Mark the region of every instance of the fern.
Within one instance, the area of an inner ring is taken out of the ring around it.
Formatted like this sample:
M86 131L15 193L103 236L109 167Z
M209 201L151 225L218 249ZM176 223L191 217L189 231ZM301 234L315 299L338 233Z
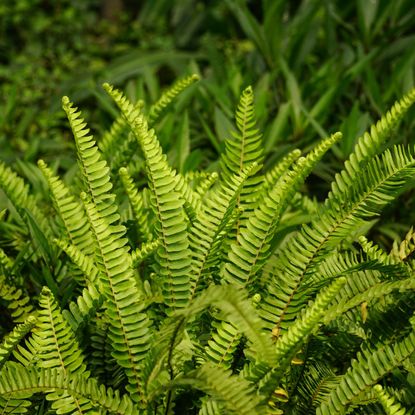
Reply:
M399 342L388 345L382 345L375 350L364 350L357 356L357 360L353 362L351 367L340 379L340 381L336 388L332 390L328 396L318 409L316 413L320 415L336 413L341 414L346 413L347 406L355 399L368 387L376 384L380 379L394 368L399 365L415 351L415 333L411 332L410 334Z
M405 409L391 396L383 389L381 385L378 384L373 387L375 394L378 398L385 410L387 415L405 415L406 413Z
M0 164L0 184L14 206L1 227L14 242L0 248L0 336L0 413L103 413L168 415L174 413L210 415L243 414L329 415L378 413L382 405L387 413L400 413L414 405L413 387L415 336L413 328L415 249L413 228L388 253L375 233L367 235L386 206L414 183L415 159L412 150L402 145L384 149L387 137L415 99L413 90L360 139L324 203L302 193L304 182L323 156L342 136L337 132L323 141L303 157L295 149L264 171L264 149L255 117L253 88L243 90L236 111L236 131L225 142L220 162L201 172L177 173L171 166L152 126L163 127L160 117L177 95L197 79L191 76L173 85L147 112L144 103L131 104L121 92L105 84L105 88L122 112L98 146L77 109L66 97L62 101L75 139L80 183L66 185L41 159L38 164L50 192L44 198L31 196L29 186L10 169ZM50 220L51 204L60 218ZM144 166L148 186L140 181ZM15 255L24 243L29 248Z
M0 345L0 369L4 364L7 358L10 354L14 348L34 326L36 322L36 318L33 316L29 316L25 322L16 326L11 333L7 336Z
M188 248L189 244L183 204L180 193L175 192L176 183L175 178L168 165L153 130L148 130L147 124L142 115L138 114L118 91L114 91L107 85L106 90L111 94L127 119L141 146L146 159L148 175L152 192L153 204L157 220L157 237L161 240L161 245L156 254L156 259L160 268L159 273L163 279L162 286L165 302L169 309L173 310L184 307L189 299L189 292L190 252Z
M228 257L228 261L223 270L223 277L226 281L239 283L245 285L251 282L255 276L259 273L265 262L270 257L270 244L271 240L275 234L280 217L290 198L303 182L305 178L311 171L313 167L323 155L341 136L340 134L335 134L324 141L305 158L300 158L295 165L293 169L286 174L280 186L271 190L260 206L258 206L250 217L245 228L242 229L238 241L232 244Z

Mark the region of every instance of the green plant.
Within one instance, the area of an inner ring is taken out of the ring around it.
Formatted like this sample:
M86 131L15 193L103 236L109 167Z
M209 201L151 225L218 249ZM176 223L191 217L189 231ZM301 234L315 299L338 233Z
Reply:
M255 123L253 88L245 88L236 111L236 129L227 142L219 163L219 172L183 170L186 160L175 160L181 171L172 168L151 125L175 96L197 79L191 77L174 85L152 106L129 102L122 93L106 83L104 88L122 112L105 139L96 144L80 114L67 97L62 100L75 140L79 169L78 179L68 187L44 161L39 161L33 193L8 166L0 164L0 185L10 202L1 225L11 242L0 251L2 331L4 338L0 348L0 407L4 413L14 413L223 414L344 414L379 413L383 405L389 412L414 408L415 347L414 310L414 231L388 253L364 237L386 205L411 185L415 172L413 149L400 145L382 150L392 130L415 100L415 89L406 95L358 140L342 172L337 174L326 201L320 203L301 193L304 181L325 153L342 138L340 132L327 137L302 158L298 149L280 159L271 169L265 171L262 136Z

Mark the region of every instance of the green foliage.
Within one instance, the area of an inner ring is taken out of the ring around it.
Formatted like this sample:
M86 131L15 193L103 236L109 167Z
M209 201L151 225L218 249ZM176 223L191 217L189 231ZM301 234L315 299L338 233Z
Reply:
M395 242L390 253L370 240L369 233L385 207L414 184L415 164L414 150L402 144L386 147L390 131L414 103L415 91L411 91L358 140L342 172L337 176L325 201L312 200L302 193L315 167L341 139L342 133L330 134L301 157L299 150L287 151L268 169L259 123L254 116L254 88L244 88L237 106L235 132L226 140L220 162L205 171L175 170L150 122L162 133L164 108L176 106L171 99L197 79L191 76L173 85L146 113L146 104L132 104L123 93L106 83L104 88L121 111L109 133L96 143L79 112L66 96L62 103L75 139L79 170L74 180L62 179L40 159L31 189L18 174L4 164L0 165L0 184L8 199L8 209L2 216L4 229L15 232L15 244L3 246L0 256L0 311L5 311L1 326L0 365L0 412L9 413L226 414L318 414L323 415L376 413L383 406L388 413L411 413L415 398L410 392L415 375L414 284L414 234L411 228L402 242ZM115 166L111 148L121 148L126 137L130 147L140 149L133 156L129 151L117 153ZM244 7L237 2L227 2L248 28L254 20L243 19ZM291 82L291 95L295 97L292 75L282 66ZM258 43L263 41L262 31L253 30ZM264 42L260 51L266 55L272 52ZM190 112L182 117L190 124Z

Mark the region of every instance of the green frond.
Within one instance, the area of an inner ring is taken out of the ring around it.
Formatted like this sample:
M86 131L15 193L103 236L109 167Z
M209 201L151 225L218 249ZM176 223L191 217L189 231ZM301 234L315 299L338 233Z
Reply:
M86 366L83 361L80 347L73 332L64 318L50 290L44 286L39 301L40 310L38 311L36 328L33 331L33 337L38 347L38 355L40 360L38 364L42 367L51 367L60 368L66 372L86 374Z
M67 256L71 259L72 263L76 265L83 274L86 281L94 283L98 277L99 271L90 255L87 255L77 247L75 245L71 244L64 240L54 239L54 243L67 254ZM91 241L89 241L91 246ZM93 250L93 244L92 247Z
M101 290L105 298L106 314L111 325L110 336L113 347L113 355L120 366L124 367L129 383L127 387L134 401L143 403L145 398L142 394L140 375L140 362L149 348L150 341L149 320L144 310L143 297L136 284L129 254L126 239L118 236L124 234L124 230L119 230L120 226L113 226L102 217L93 203L89 201L86 194L81 194L85 206L91 229L95 242L96 250L95 255L100 273Z
M263 182L260 187L260 193L262 197L268 193L273 187L275 187L279 179L283 177L283 176L290 167L301 155L301 150L295 149L289 153L270 170L265 174Z
M204 350L207 358L214 363L226 369L230 369L233 359L233 355L241 339L241 334L237 328L231 324L225 321L221 321L215 325L216 329Z
M190 254L184 203L180 193L176 191L177 180L168 164L153 129L149 131L146 122L142 114L137 113L119 91L112 89L109 85L105 85L106 90L113 98L127 119L142 148L146 160L149 182L152 193L153 205L157 219L156 228L157 238L161 240L161 245L156 254L156 260L159 267L158 273L162 280L162 289L164 301L168 308L166 313L170 313L176 309L185 307L189 300L190 288Z
M295 321L288 331L278 338L276 344L277 361L281 367L281 360L284 359L291 361L292 358L305 338L311 333L321 320L327 310L327 308L339 291L346 283L346 277L341 277L334 281L326 288L319 292L311 305L307 307L304 311Z
M76 109L70 101L68 97L63 97L62 101L63 107L67 115L75 140L79 163L86 192L96 206L101 216L111 223L118 221L119 217L115 203L115 195L111 194L112 185L110 181L109 170L106 162L102 157L94 139L81 116L81 112Z
M4 192L28 227L29 227L27 215L28 211L36 222L37 225L46 237L51 238L52 236L51 227L47 219L38 206L35 198L29 194L29 187L22 178L17 175L13 170L8 167L2 162L0 162L0 187Z
M307 364L302 373L301 378L298 384L298 392L299 400L296 404L295 409L295 413L299 415L307 415L311 413L315 413L316 409L320 404L324 398L333 388L337 386L338 381L337 377L329 365L322 362L317 361Z
M218 366L208 363L203 365L190 374L187 378L183 378L178 381L182 384L189 384L193 387L202 390L223 406L229 414L248 415L264 414L264 408L260 403L259 397L256 395L252 385L247 381Z
M380 384L378 384L373 387L373 390L378 399L381 403L387 415L406 415L406 410L402 407L400 403L396 401L394 397L390 395L384 390Z
M202 200L204 196L205 196L207 192L214 184L218 179L219 175L215 172L212 173L207 175L199 180L195 188L195 192L199 195ZM187 176L186 179L188 179Z
M238 199L242 190L250 175L256 170L257 166L256 161L245 168L238 175L230 177L216 189L211 192L210 197L205 199L202 208L198 215L198 220L193 223L189 233L190 246L192 251L192 276L191 280L193 297L201 281L207 273L211 272L211 268L218 265L221 243L226 236L223 231L237 208Z
M137 221L138 229L144 240L145 241L150 241L153 239L153 235L150 229L150 226L148 214L144 208L143 199L141 193L139 193L137 188L134 183L127 169L123 167L119 171L122 183L129 199L136 221Z
M68 376L69 373L82 375L87 378L89 374L86 369L80 346L74 334L69 325L64 318L51 292L48 288L44 287L39 300L40 309L38 313L36 326L33 331L33 338L37 346L37 355L38 359L37 366L44 368L59 368L64 376ZM74 409L81 413L90 409L89 403L85 400L81 400L74 398L67 394L54 393L47 396L48 400L53 401L52 408L62 413L72 413Z
M71 301L68 306L69 310L63 310L62 314L75 333L87 323L90 319L96 315L98 309L102 307L104 299L102 294L97 289L94 284L90 284L85 288L83 289L81 294L77 297L76 301Z
M11 333L10 333L5 337L0 345L0 371L8 357L12 352L16 346L30 331L34 327L36 323L36 318L33 316L29 316L25 322L16 326Z
M43 160L39 160L38 165L48 183L52 200L57 212L61 218L66 231L65 239L67 239L81 251L85 254L91 254L93 250L90 243L88 222L82 206L70 193L69 189L65 185L62 180L55 176Z
M88 329L91 349L89 362L91 371L96 379L108 386L115 388L123 387L127 381L123 368L118 365L116 360L112 355L113 348L112 346L112 342L109 336L110 325L102 315L101 315L94 319Z
M349 186L344 200L336 202L331 201L310 225L304 225L301 229L280 252L278 266L274 271L275 275L270 291L261 304L261 316L272 325L280 328L290 324L296 314L306 302L308 297L303 289L310 280L316 278L315 270L330 250L336 248L338 244L348 239L353 239L359 228L366 221L379 215L380 210L403 190L407 179L413 176L415 169L415 158L401 147L396 147L391 150L386 150L383 155L372 159Z
M408 110L415 102L415 87L398 101L394 103L391 109L375 124L370 127L370 131L363 134L357 141L354 149L345 163L345 169L335 175L335 179L332 184L332 188L327 200L328 202L335 198L341 198L343 193L347 190L350 184L354 182L356 176L362 170L362 166L368 162L374 155L378 153L382 145L389 135L391 131L403 117Z
M410 356L415 350L415 332L413 331L406 337L398 342L385 345L381 345L374 350L364 350L357 355L357 359L352 362L351 366L344 375L342 375L338 384L331 392L317 410L317 415L330 415L337 414L341 415L346 413L347 406L363 392L369 387L374 385L387 374L392 371L395 367L400 366L404 360Z
M89 410L93 408L99 408L104 411L109 411L110 413L122 415L140 415L140 411L127 395L120 396L119 392L98 384L96 380L92 378L87 379L83 376L78 374L72 374L69 376L65 376L62 370L54 369L47 369L35 370L16 365L11 365L2 370L0 378L0 397L6 398L11 397L18 397L31 395L37 393L48 393L53 390L55 393L64 394L73 397L74 400L87 402L88 410L79 413L97 413L95 409ZM68 404L65 409L69 412L73 413L77 408L72 405Z
M339 302L328 309L323 321L326 325L335 318L364 303L369 304L375 299L383 298L385 296L395 291L403 292L409 290L411 291L415 289L415 282L413 277L404 280L380 282L356 293L355 294L356 289L350 290L350 286L339 293ZM348 286L350 283L348 280Z
M341 133L336 133L322 142L304 158L300 157L294 165L293 170L287 172L281 180L281 185L272 189L250 216L245 227L241 228L238 240L231 244L227 262L223 269L222 276L225 281L245 285L249 284L259 272L271 254L270 243L276 231L282 213L290 200L316 164L330 147L341 137Z
M262 136L256 127L256 121L254 111L254 96L252 87L248 86L242 93L235 115L237 130L232 132L232 139L225 140L225 151L222 155L220 162L220 166L222 171L222 179L226 184L231 185L233 176L240 174L255 161L256 167L250 178L246 182L237 201L236 206L244 211L240 220L237 224L236 232L239 233L239 229L243 222L248 216L248 212L250 212L256 207L255 202L258 197L262 177L256 174L262 169L264 154Z
M363 250L363 251L367 256L369 260L373 260L378 262L381 264L388 266L394 265L398 265L400 261L395 258L396 257L391 256L387 253L381 248L372 241L370 241L363 235L358 238L358 240Z
M265 332L262 322L258 316L252 301L248 296L248 292L243 287L230 285L215 286L213 285L202 291L189 305L186 309L177 312L177 316L192 316L202 311L209 306L213 306L221 311L221 318L235 326L248 340L248 346L246 350L259 361L264 360L269 363L273 362L275 357L274 348L270 338Z
M201 415L222 415L223 413L220 409L218 404L215 400L208 398L204 398L206 399L202 399L202 404L198 414Z
M164 92L156 103L151 106L149 112L148 117L148 121L150 124L154 124L160 116L164 110L168 107L179 94L191 85L200 79L198 75L194 74L177 81L169 88Z
M14 261L6 254L2 248L0 248L0 273L9 276L14 266Z
M318 326L324 316L329 305L342 287L346 282L346 278L340 277L318 293L313 303L306 308L297 318L291 327L277 339L275 347L275 361L274 366L269 372L261 374L262 379L255 379L258 383L261 393L269 397L278 385L286 369L297 352L306 339Z
M35 311L31 303L30 297L25 294L22 289L17 287L12 284L12 281L9 282L3 275L0 275L0 299L4 302L6 306L9 311L14 323L22 323Z
M160 247L161 243L162 242L158 239L156 240L150 241L146 243L141 245L141 247L131 252L131 255L132 267L135 268L148 257L156 252L156 250Z
M120 153L120 148L124 145L126 141L129 141L127 137L126 137L128 129L127 123L125 119L122 115L119 115L114 121L111 126L110 129L105 132L100 140L99 139L98 145L103 154L107 157L104 158L111 160L116 154ZM138 100L135 106L137 110L141 111L144 106L144 100Z

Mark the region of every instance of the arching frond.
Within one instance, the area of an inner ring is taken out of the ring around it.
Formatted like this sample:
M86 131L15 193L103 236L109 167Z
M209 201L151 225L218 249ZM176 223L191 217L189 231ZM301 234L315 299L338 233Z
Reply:
M394 397L389 395L382 387L379 383L372 388L375 394L381 403L387 415L406 415L406 409L401 406L399 402L396 401Z
M346 413L347 406L366 389L374 385L384 376L397 366L401 365L404 360L414 352L415 348L415 333L413 330L409 335L398 342L385 345L381 345L374 350L362 350L345 374L341 376L339 384L330 393L317 410L317 415L331 415L334 413L341 415Z
M345 169L335 175L335 180L332 184L332 188L327 199L327 203L337 198L342 198L342 194L349 188L350 183L353 183L356 177L362 169L362 168L372 157L378 153L382 145L391 131L403 117L408 110L415 102L415 88L410 91L402 98L394 104L390 110L375 124L371 126L369 132L365 132L362 136L358 138L354 149L345 163Z
M37 393L47 393L52 390L60 394L65 394L71 396L74 400L85 401L93 410L87 412L96 413L96 408L116 414L123 415L140 415L140 412L131 399L126 395L120 396L119 392L98 384L96 380L92 378L87 379L81 375L72 374L69 376L63 376L62 370L56 369L43 369L39 370L31 369L16 365L10 365L1 371L0 382L0 397L6 399L9 397L17 397L19 398ZM77 409L67 403L67 410L72 412Z
M62 313L64 317L75 333L87 323L92 317L96 315L97 310L102 307L104 301L104 297L97 289L94 284L89 284L88 287L83 289L81 295L78 296L76 300L69 303L68 310L63 310Z
M85 280L94 283L98 277L99 270L96 266L93 261L93 257L85 253L79 249L74 245L62 240L54 239L55 244L65 252L71 260L79 269L83 273ZM93 245L91 243L89 247L93 249Z
M332 201L310 225L303 225L302 229L284 248L279 255L278 266L275 270L275 276L270 293L266 296L261 304L263 318L269 322L271 328L272 323L279 328L289 325L296 314L305 303L308 297L300 288L316 276L315 270L330 250L346 239L351 238L364 222L377 216L383 207L404 189L405 181L415 173L415 158L401 147L396 147L391 151L387 151L380 157L373 158L366 167L349 186L346 197L341 203Z
M10 333L5 337L0 345L0 370L3 365L10 354L16 346L30 331L36 323L36 318L33 316L29 316L25 322L16 326L11 333Z
M149 123L152 124L159 118L162 113L173 101L181 92L194 83L200 79L196 73L191 75L177 81L169 88L163 93L157 102L150 107L148 118Z
M34 310L29 297L22 289L13 285L11 281L7 281L3 275L0 275L0 298L4 303L8 309L12 318L15 323L23 323Z
M67 96L62 99L63 106L68 118L76 143L78 158L85 190L97 208L101 216L111 223L118 221L119 217L115 203L115 195L111 194L112 185L110 181L109 170L106 162L102 157L100 152L92 135L89 135L90 130L86 127L86 124L81 116L81 112L76 109Z
M91 254L93 251L89 241L89 228L87 219L81 204L71 195L69 190L65 185L62 180L55 176L43 160L39 160L38 165L48 183L51 195L55 208L62 220L66 231L65 239L67 239L81 251L82 251L84 255Z
M158 239L146 243L144 244L139 248L131 252L131 255L132 267L135 268L143 261L149 256L155 253L160 246L162 242Z
M230 369L232 362L234 353L241 339L241 334L237 328L231 324L225 321L221 321L213 326L216 327L216 331L212 334L212 338L208 342L208 344L205 348L205 352L206 356L209 360L226 369Z
M29 188L25 181L20 177L11 169L2 162L0 162L0 187L4 192L12 203L21 217L29 227L27 215L27 211L32 216L39 228L46 237L51 238L52 236L51 227L48 221L47 217L45 217L37 203L36 199L29 193Z

